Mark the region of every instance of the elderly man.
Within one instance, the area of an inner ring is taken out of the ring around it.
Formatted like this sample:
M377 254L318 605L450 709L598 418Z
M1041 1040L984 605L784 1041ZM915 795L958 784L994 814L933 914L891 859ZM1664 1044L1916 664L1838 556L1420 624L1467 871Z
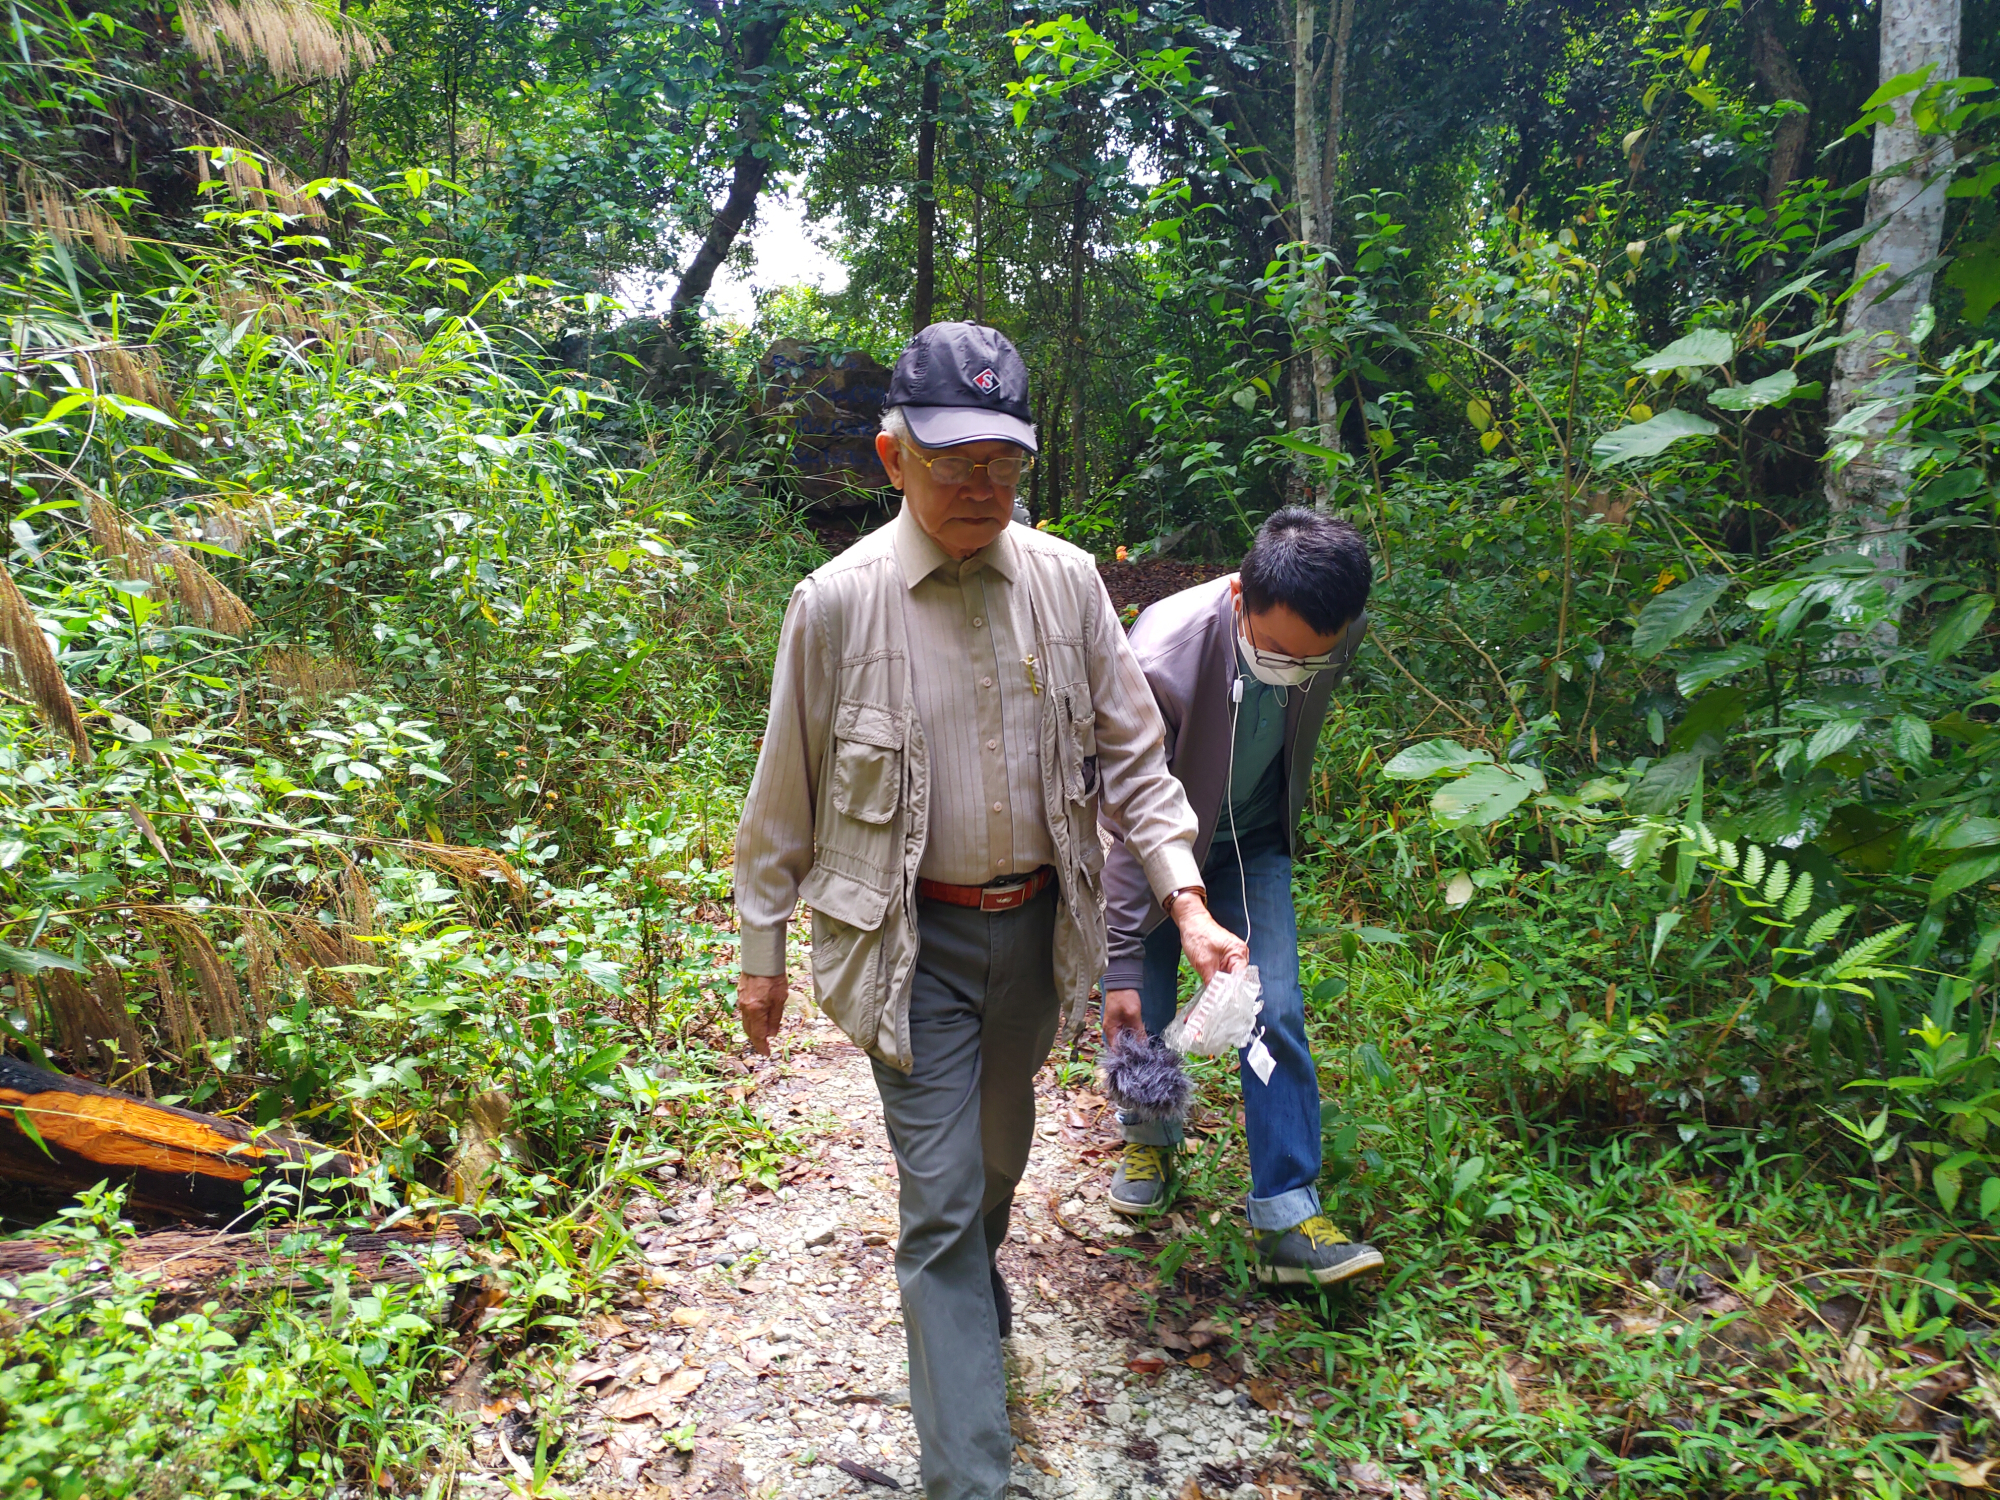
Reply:
M1348 523L1298 507L1267 518L1237 573L1164 599L1139 616L1130 638L1167 724L1169 764L1199 816L1196 850L1222 922L1245 936L1262 984L1261 1031L1240 1058L1252 1191L1245 1210L1256 1241L1255 1270L1265 1282L1329 1284L1376 1269L1384 1262L1373 1246L1349 1241L1321 1211L1316 1185L1322 1162L1319 1083L1305 1032L1291 878L1297 824L1307 802L1314 751L1334 687L1363 639L1373 570L1362 539ZM1156 1036L1174 1018L1181 946L1148 895L1139 850L1122 841L1112 848L1106 871L1111 955L1104 982L1104 1034L1140 1028ZM1137 1217L1164 1208L1178 1127L1130 1119L1107 1201L1114 1211Z
M1098 805L1114 813L1146 882L1174 904L1182 945L1203 974L1246 960L1246 946L1208 917L1192 852L1197 822L1165 763L1162 722L1088 554L1011 521L1014 493L1035 452L1025 367L1010 342L989 327L946 322L918 333L896 365L877 449L905 500L898 517L804 580L794 592L779 642L768 727L736 843L736 896L742 932L740 1011L752 1048L767 1054L785 1009L784 926L799 898L811 908L813 988L820 1007L870 1055L899 1172L901 1227L897 1256L925 1494L933 1500L990 1500L1006 1491L1012 1452L999 1341L1009 1333L1010 1301L994 1264L1033 1137L1034 1077L1064 1020L1075 1027L1106 958Z

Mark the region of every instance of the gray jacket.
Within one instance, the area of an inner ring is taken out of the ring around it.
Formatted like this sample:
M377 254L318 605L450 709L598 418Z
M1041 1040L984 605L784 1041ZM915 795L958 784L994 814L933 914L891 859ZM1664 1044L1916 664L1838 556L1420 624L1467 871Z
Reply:
M1240 673L1230 576L1174 594L1141 613L1129 636L1166 725L1168 768L1183 785L1198 822L1195 859L1205 864L1226 797L1232 733L1230 687ZM1139 988L1143 970L1143 938L1165 918L1139 863L1125 847L1121 832L1106 819L1112 839L1104 871L1108 951L1104 990ZM1295 844L1298 819L1309 799L1313 755L1334 687L1345 674L1366 632L1365 611L1345 638L1339 663L1288 694L1281 765L1286 792L1284 826L1289 851Z

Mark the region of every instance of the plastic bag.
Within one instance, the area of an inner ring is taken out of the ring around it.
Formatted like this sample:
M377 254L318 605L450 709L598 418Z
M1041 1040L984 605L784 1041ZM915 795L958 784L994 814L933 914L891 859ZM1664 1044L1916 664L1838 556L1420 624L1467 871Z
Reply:
M1167 1044L1185 1055L1223 1056L1248 1045L1255 1031L1256 1018L1261 1011L1261 979L1254 964L1241 970L1218 972L1203 990L1179 1013L1162 1034Z

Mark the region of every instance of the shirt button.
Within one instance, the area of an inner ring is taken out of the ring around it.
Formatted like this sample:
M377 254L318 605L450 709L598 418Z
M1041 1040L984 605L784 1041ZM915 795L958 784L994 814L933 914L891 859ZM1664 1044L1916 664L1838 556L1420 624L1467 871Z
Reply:
M983 628L983 617L976 616L972 618L971 623L974 628Z
M1004 859L996 860L996 869L1004 871L1007 867L1008 861Z
M990 688L992 685L992 678L990 676L981 678L981 684L982 688Z
M994 750L997 749L997 740L993 739L989 739L985 747L990 750Z
M1003 806L1001 802L996 801L992 805L992 810L995 814L1002 812Z

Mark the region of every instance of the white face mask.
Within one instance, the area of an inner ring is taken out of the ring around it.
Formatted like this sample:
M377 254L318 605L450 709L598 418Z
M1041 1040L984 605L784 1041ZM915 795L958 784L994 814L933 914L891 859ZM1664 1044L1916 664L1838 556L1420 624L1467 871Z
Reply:
M1237 612L1239 653L1246 667L1257 681L1271 687L1284 688L1303 684L1315 675L1335 665L1337 651L1311 658L1301 658L1263 650L1253 645L1247 634L1246 617L1239 604Z

